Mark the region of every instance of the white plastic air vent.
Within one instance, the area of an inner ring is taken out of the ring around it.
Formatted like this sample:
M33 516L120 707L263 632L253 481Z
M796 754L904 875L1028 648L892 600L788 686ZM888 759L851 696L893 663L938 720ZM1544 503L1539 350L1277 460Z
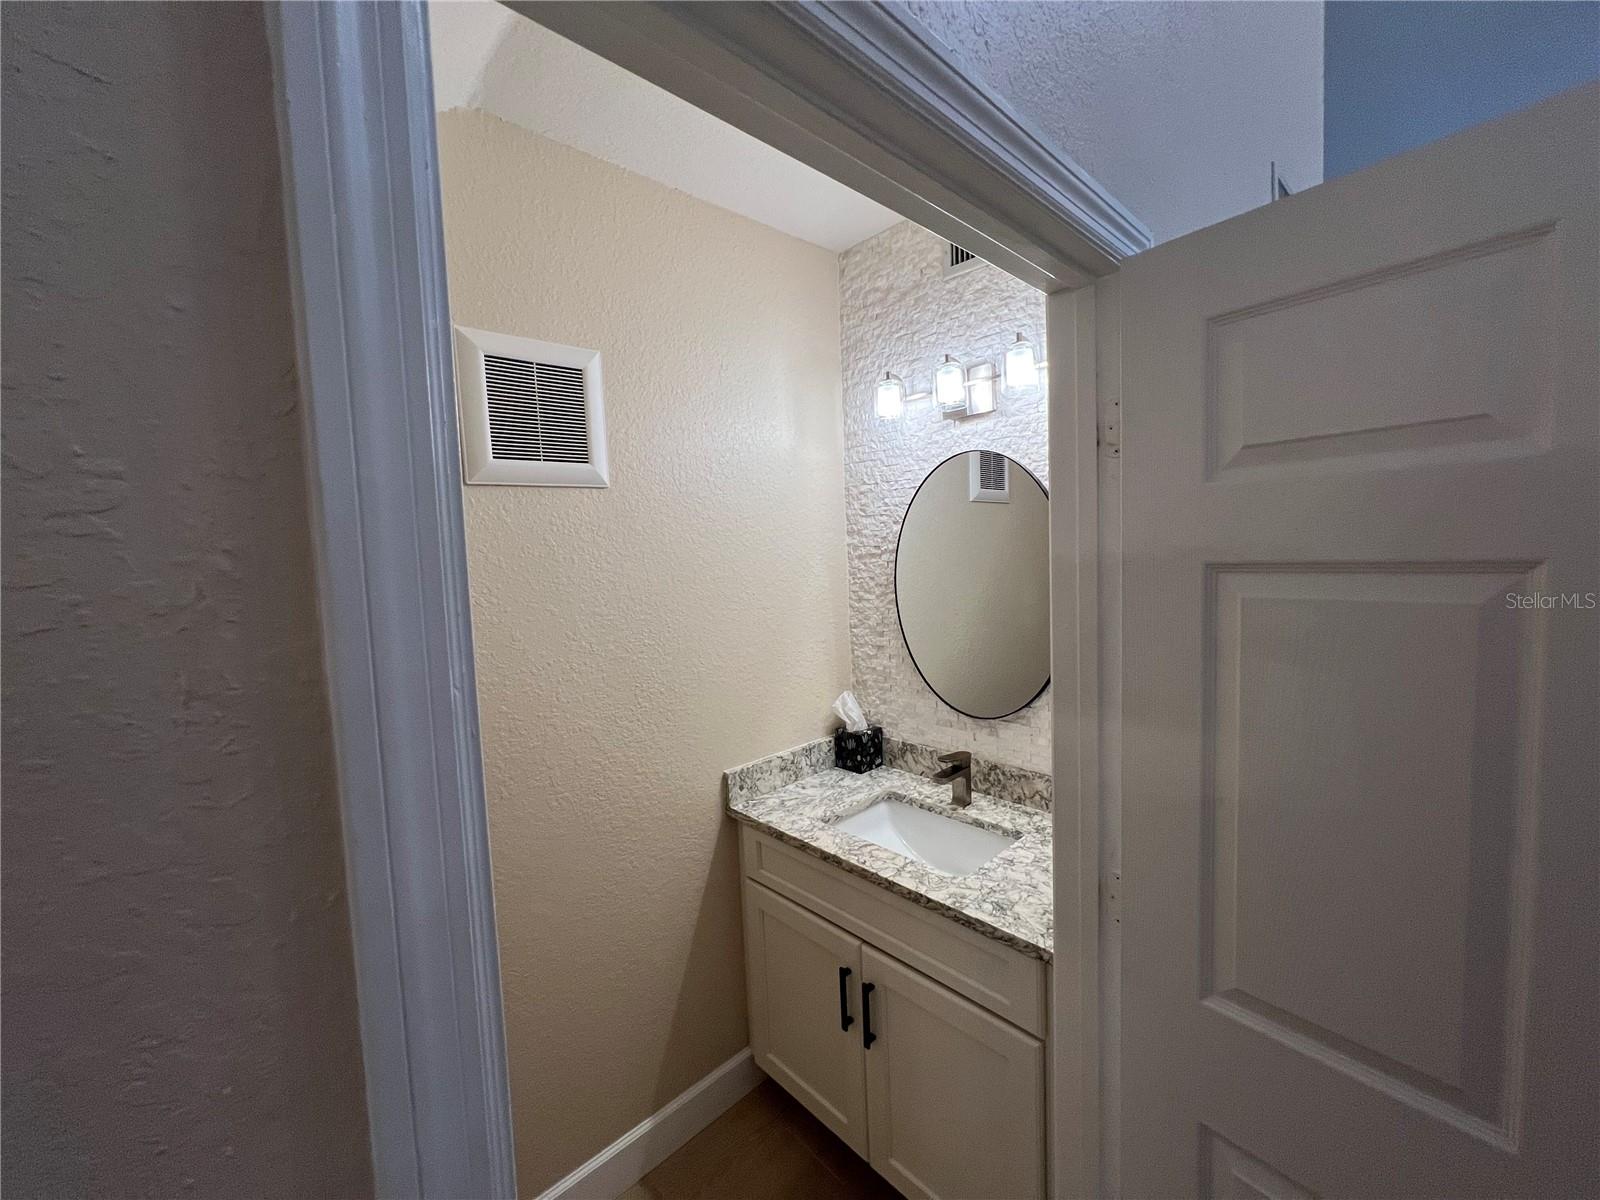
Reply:
M983 260L979 259L971 252L953 242L948 242L944 273L946 278L965 273L983 265Z
M595 487L609 486L599 352L456 326L456 371L465 482L471 484Z
M1005 455L997 452L982 450L971 453L969 460L969 499L974 502L1009 503L1009 461Z

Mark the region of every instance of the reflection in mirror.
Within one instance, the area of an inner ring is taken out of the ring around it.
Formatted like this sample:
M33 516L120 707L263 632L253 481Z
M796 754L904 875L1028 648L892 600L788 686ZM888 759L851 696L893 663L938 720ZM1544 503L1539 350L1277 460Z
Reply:
M1048 504L1045 489L1027 469L997 451L970 451L956 455L937 466L920 485L903 518L895 561L895 590L901 630L915 667L942 702L971 717L998 718L1027 706L1042 692L1049 680Z

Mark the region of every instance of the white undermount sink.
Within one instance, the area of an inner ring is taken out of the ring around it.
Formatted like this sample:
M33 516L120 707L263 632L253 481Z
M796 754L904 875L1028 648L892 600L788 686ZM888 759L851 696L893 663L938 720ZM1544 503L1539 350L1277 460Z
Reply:
M965 823L891 797L882 797L857 812L832 822L833 827L912 859L950 876L961 877L976 871L1014 843L1017 837Z

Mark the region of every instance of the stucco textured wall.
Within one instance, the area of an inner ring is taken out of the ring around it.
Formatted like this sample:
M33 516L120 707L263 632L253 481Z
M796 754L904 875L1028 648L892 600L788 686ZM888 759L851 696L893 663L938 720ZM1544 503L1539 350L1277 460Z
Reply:
M520 1190L535 1195L747 1045L735 828L723 813L721 771L824 734L833 697L848 685L837 256L479 112L454 109L439 118L452 319L466 325L601 350L612 485L605 490L470 486L464 489L471 587Z
M4 1191L7 1196L353 1197L372 1192L334 777L315 609L268 51L259 5L8 5L3 22L4 328Z
M946 352L968 363L986 358L996 363L1020 331L1046 356L1044 294L988 265L947 279L942 275L947 242L906 221L852 248L840 257L840 304L844 389L846 531L848 544L850 637L854 686L869 716L893 736L945 750L967 749L995 760L1044 772L1050 771L1050 691L1014 716L993 721L974 720L944 705L924 683L906 649L897 618L894 587L895 549L902 515L924 476L950 455L972 449L1000 450L1033 471L1048 486L1047 408L1043 388L1001 397L995 414L958 421L943 418L928 400L908 406L899 420L880 420L875 414L875 381L887 370L903 376L909 392L931 391L933 370Z
M1314 2L1161 0L1063 3L1058 0L908 0L907 7L970 64L1008 103L1100 181L1163 241L1226 219L1269 201L1269 163L1276 160L1293 187L1303 190L1322 179L1322 4Z

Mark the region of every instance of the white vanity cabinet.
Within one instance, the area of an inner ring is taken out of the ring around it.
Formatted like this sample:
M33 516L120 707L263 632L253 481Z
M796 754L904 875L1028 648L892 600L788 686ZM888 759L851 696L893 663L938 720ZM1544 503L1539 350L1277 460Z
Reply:
M1045 1046L1042 1038L1047 971L1043 963L748 827L740 830L752 1050L757 1064L907 1196L962 1200L975 1197L1027 1200L1045 1194Z
M864 1056L861 1049L860 984L862 977L862 942L762 886L745 883L744 916L753 1053L758 1065L863 1157L869 1154Z

